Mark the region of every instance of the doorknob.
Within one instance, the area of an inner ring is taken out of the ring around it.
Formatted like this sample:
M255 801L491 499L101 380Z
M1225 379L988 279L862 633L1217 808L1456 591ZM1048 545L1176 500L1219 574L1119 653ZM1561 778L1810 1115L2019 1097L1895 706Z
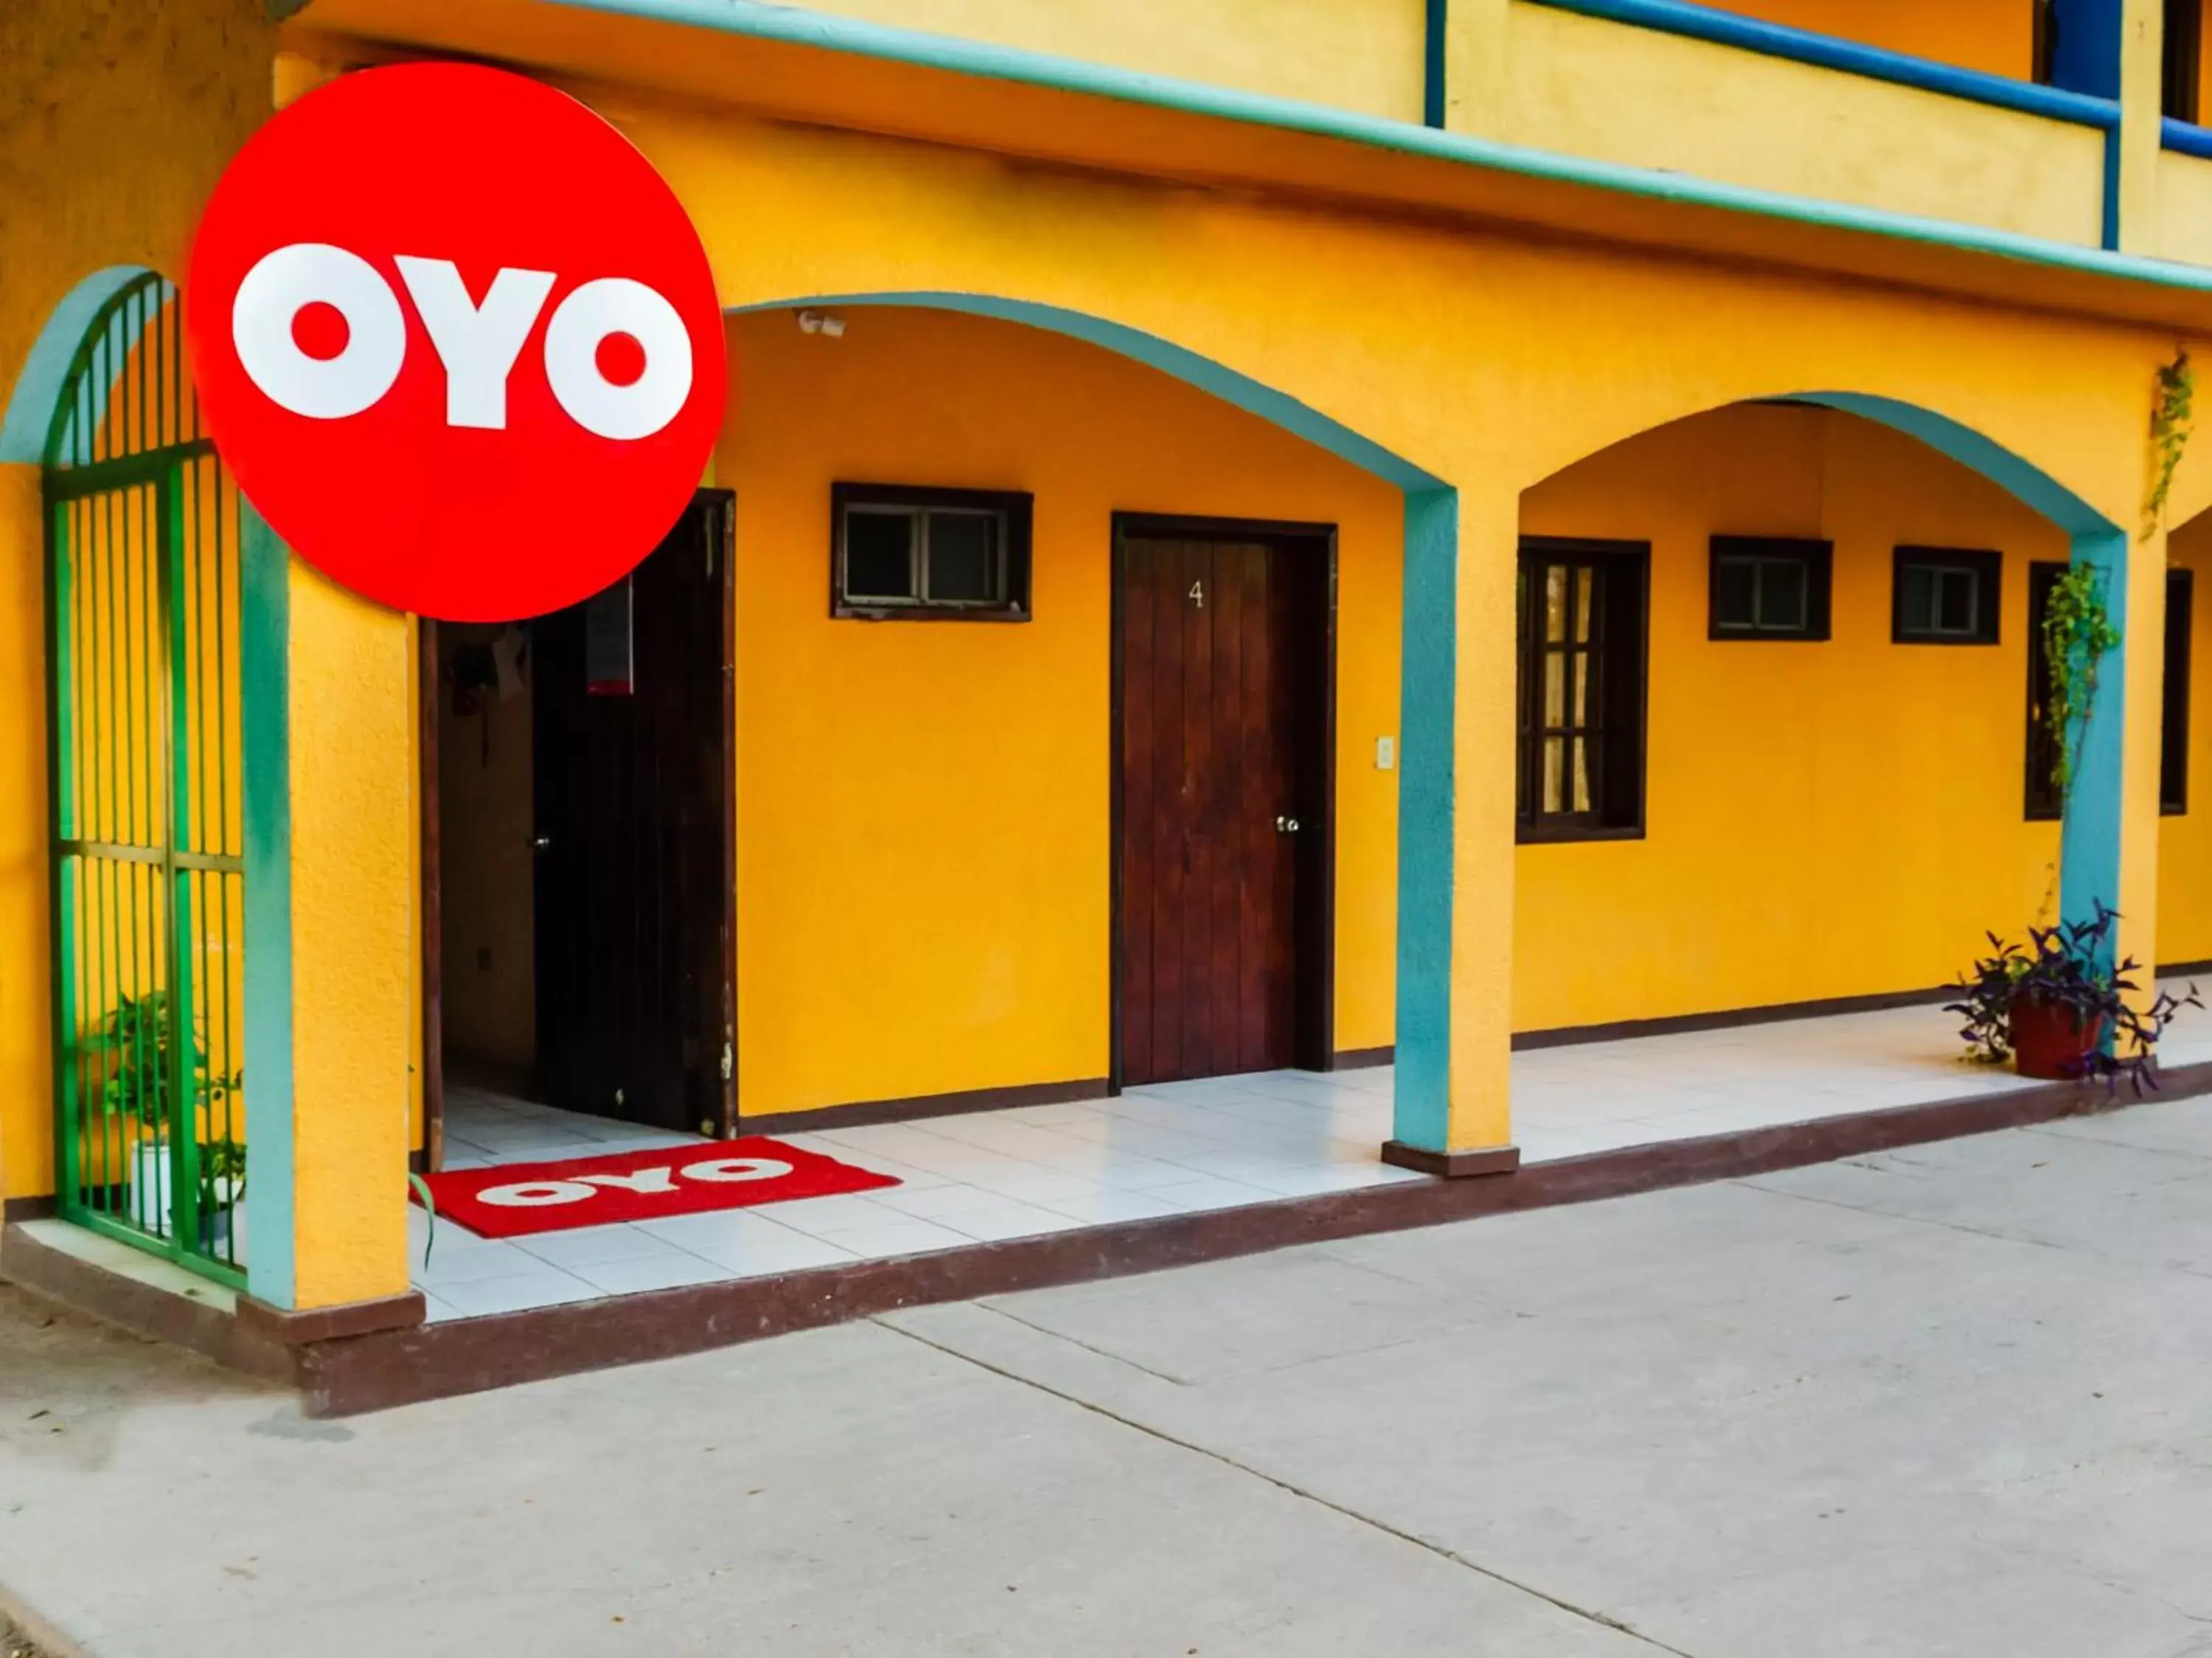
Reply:
M1279 833L1297 833L1300 826L1298 820L1294 817L1279 815L1275 820L1275 826Z

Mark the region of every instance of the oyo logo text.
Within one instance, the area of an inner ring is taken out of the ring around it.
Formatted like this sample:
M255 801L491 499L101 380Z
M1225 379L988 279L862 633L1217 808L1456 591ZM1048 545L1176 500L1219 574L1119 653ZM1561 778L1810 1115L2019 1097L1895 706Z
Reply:
M202 418L240 491L283 542L343 586L391 607L459 622L519 620L579 603L627 576L674 527L704 476L729 413L724 323L712 269L684 208L641 153L587 107L533 80L473 64L417 63L346 74L293 102L253 134L224 174L199 226L183 296Z
M232 308L231 332L240 363L253 383L279 406L314 420L341 420L372 409L392 388L406 363L410 337L398 296L374 265L353 252L325 243L298 242L276 248L256 262L240 285ZM543 337L543 363L550 391L571 419L599 437L629 442L659 433L681 411L694 382L690 341L682 317L665 296L641 281L610 276L581 283L555 308ZM392 259L446 375L445 421L451 428L506 429L508 380L558 279L551 272L502 267L480 303L472 300L455 262L400 253ZM343 330L335 351L318 354L301 338L319 306L335 313Z
M705 1183L735 1184L784 1178L794 1172L791 1163L769 1158L727 1157L692 1161L678 1168L667 1165L643 1167L624 1173L590 1173L560 1179L519 1182L484 1188L475 1194L478 1201L501 1208L532 1208L563 1205L589 1200L602 1188L617 1188L641 1196L673 1196L678 1192L674 1176Z

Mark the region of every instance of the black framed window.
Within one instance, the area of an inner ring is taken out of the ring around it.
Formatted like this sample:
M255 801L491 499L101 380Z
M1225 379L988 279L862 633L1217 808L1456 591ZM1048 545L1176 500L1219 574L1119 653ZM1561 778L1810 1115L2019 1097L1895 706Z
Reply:
M1640 834L1643 829L1647 606L1650 554L1648 545L1532 538L1522 542L1519 569L1519 731L1517 798L1519 836L1523 841L1619 838Z
M1028 495L908 486L839 483L832 488L832 614L866 619L1028 620L1030 612L1032 497Z
M2002 555L1995 552L1899 546L1894 552L1893 641L1899 643L1994 644L1999 643Z
M2160 761L2160 803L2163 814L2181 815L2188 811L2188 774L2193 596L2193 571L2176 568L2168 571L2164 649L2163 709Z
M2200 55L2202 41L2203 0L2165 0L2162 76L2162 113L2168 118L2191 124L2198 123L2200 103Z
M1717 536L1711 540L1709 588L1709 637L1715 639L1786 639L1824 641L1830 637L1832 544L1825 540Z
M2062 802L2053 773L2058 753L2055 735L2047 722L2046 714L2052 686L2043 637L2051 592L2069 567L2065 562L2036 562L2029 566L2025 815L2029 820L2057 820L2062 814Z

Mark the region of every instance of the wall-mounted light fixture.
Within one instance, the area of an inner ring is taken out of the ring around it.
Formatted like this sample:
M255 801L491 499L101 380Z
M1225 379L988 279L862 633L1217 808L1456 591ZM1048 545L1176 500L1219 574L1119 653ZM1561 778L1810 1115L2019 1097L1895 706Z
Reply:
M833 339L842 338L846 331L846 321L836 314L807 308L798 313L798 323L801 332L811 336L819 334Z

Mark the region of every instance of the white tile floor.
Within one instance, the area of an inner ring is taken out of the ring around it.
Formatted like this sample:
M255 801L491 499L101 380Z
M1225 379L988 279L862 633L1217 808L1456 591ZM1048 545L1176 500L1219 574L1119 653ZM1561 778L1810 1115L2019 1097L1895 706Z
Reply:
M437 1320L930 1251L1116 1222L1425 1179L1381 1163L1376 1150L1391 1132L1392 1070L1386 1067L1324 1076L1290 1071L1131 1089L1118 1098L776 1137L900 1179L897 1188L501 1240L484 1240L442 1220L428 1264L420 1265L426 1217L411 1212L416 1278ZM2018 1076L1960 1064L1953 1017L1929 1007L1530 1051L1513 1058L1515 1137L1527 1162L2024 1087ZM456 1086L447 1094L447 1167L458 1169L696 1142ZM2191 1011L2168 1033L2163 1058L2175 1064L2212 1058L2212 1015Z

